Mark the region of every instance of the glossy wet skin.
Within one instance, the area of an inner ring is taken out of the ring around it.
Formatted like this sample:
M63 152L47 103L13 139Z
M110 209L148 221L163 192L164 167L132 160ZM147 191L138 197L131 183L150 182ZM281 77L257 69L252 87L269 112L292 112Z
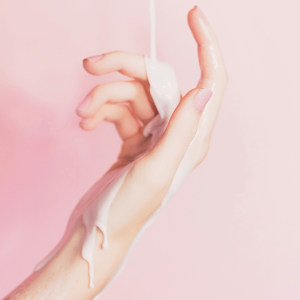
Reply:
M47 266L31 276L26 283L8 299L41 299L42 294L49 299L57 299L58 294L66 294L65 299L91 299L101 291L114 273L125 254L135 236L145 221L156 211L169 188L180 163L187 150L192 158L193 167L197 166L205 157L208 151L211 134L220 108L222 97L227 81L227 77L218 43L213 32L208 23L195 7L188 13L188 22L198 46L199 59L202 72L202 77L196 88L192 90L184 96L174 113L164 134L151 151L135 164L126 177L109 211L108 232L110 248L106 250L102 250L103 234L97 229L96 240L94 251L95 273L95 289L88 289L88 266L81 256L80 249L84 235L84 228L80 219L75 225L73 234L64 247ZM150 137L144 137L142 133L144 127L157 113L153 100L149 92L149 85L143 57L139 55L117 52L105 54L99 61L93 62L84 59L84 68L91 74L100 75L114 71L118 71L134 80L129 82L115 82L99 86L90 92L91 100L90 105L83 111L77 112L85 121L89 118L88 122L81 122L80 126L85 130L94 130L102 120L106 120L114 123L124 143L118 160L111 169L119 168L133 161L140 152L148 145ZM193 100L199 89L213 90L213 95L202 113L193 108ZM126 106L119 106L124 100L129 103L131 110ZM39 292L39 286L44 286L49 288ZM58 282L65 282L62 289Z

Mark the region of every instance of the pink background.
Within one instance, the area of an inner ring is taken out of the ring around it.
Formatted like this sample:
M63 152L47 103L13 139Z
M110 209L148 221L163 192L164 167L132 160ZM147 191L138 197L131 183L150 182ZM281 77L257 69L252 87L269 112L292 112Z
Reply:
M276 2L269 0L206 0L196 3L191 0L158 0L157 5L157 41L159 58L172 64L176 70L183 94L196 85L199 75L195 43L185 20L188 10L197 4L201 7L218 35L229 74L229 83L214 134L209 155L203 164L194 171L175 198L153 226L148 230L135 249L124 272L106 292L101 299L153 300L166 299L291 300L300 299L300 199L299 171L300 167L299 102L300 54L299 31L299 4L293 0ZM103 123L95 132L85 132L79 128L75 108L94 85L122 78L118 73L94 78L82 69L82 58L115 50L121 50L143 54L149 54L148 0L0 0L0 97L1 101L0 120L0 183L0 298L5 295L31 273L34 265L42 259L60 239L71 211L84 192L103 174L115 159L120 147L120 140L111 124Z

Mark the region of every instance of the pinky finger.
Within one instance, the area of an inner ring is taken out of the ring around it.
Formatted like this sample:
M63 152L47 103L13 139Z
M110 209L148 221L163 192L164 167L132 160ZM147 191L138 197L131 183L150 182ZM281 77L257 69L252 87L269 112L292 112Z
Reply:
M96 128L102 121L106 121L114 123L119 134L122 140L124 141L131 137L135 135L140 131L141 127L139 123L133 115L129 107L125 105L117 104L110 104L108 103L101 106L101 107L93 117L87 119L83 119L80 123L80 127L85 130L92 130Z

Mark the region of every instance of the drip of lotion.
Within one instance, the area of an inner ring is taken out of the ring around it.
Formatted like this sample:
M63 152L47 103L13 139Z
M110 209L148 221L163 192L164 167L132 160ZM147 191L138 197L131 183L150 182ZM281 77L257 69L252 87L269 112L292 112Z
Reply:
M129 170L135 162L134 162L119 170L115 170L104 175L83 197L75 208L70 218L65 234L54 250L40 263L36 266L35 271L39 270L47 264L59 251L68 240L79 221L81 216L86 229L81 253L83 258L88 262L89 268L89 287L94 288L94 275L93 254L97 227L102 231L104 238L102 248L106 249L109 247L107 235L107 228L109 209ZM154 0L150 0L150 21L151 43L151 53L150 58L144 56L147 74L150 85L150 92L158 111L158 115L151 120L145 127L143 132L144 136L152 135L151 142L148 148L142 155L148 152L158 140L164 131L172 114L179 102L181 97L180 92L175 73L171 66L156 59L155 32L155 15ZM133 249L142 235L151 224L155 221L162 210L176 193L192 170L192 164L190 151L193 141L181 162L170 187L162 202L160 208L147 220L134 239L117 271L105 287L93 300L98 299L104 291L123 270L128 259Z

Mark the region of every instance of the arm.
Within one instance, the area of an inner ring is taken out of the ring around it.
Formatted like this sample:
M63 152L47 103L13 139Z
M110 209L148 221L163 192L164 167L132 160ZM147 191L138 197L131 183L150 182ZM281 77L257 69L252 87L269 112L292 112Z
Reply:
M52 259L42 268L33 274L5 299L43 299L41 298L56 299L62 297L67 300L92 299L102 291L115 273L135 238L147 220L160 208L176 177L182 161L188 152L192 170L204 159L208 151L210 139L220 106L222 97L227 81L227 77L218 44L212 29L196 8L189 12L188 21L197 44L202 76L196 88L187 93L181 100L174 112L165 131L152 148L141 157L138 156L151 144L151 137L146 137L141 133L145 126L158 114L149 90L149 81L142 56L117 52L105 54L102 58L96 61L84 60L84 67L90 74L99 75L114 71L118 71L125 75L132 77L135 81L125 82L116 82L98 86L90 93L88 106L77 112L83 119L79 126L86 130L93 130L103 120L113 122L124 142L118 162L109 170L107 175L127 166L131 166L111 204L108 215L107 230L109 249L103 249L104 236L102 231L97 227L95 231L95 240L93 252L95 285L93 289L89 288L89 266L82 257L81 246L84 242L86 230L82 214L72 213L68 234L62 246ZM78 206L83 212L86 208L85 203L92 200L93 187L85 197L85 202ZM118 104L130 99L130 109Z

